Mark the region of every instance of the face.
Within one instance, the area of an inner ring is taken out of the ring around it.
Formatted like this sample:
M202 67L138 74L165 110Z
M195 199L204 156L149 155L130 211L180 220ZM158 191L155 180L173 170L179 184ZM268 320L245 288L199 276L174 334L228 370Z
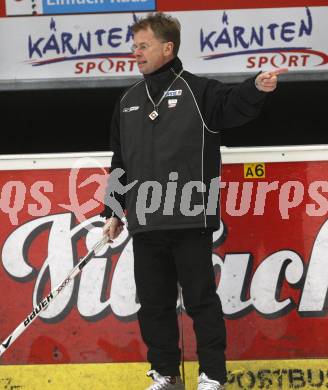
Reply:
M146 30L140 30L134 34L134 55L136 59L139 70L142 74L149 74L155 71L168 62L173 58L173 42L164 42L156 37L151 29L147 28Z

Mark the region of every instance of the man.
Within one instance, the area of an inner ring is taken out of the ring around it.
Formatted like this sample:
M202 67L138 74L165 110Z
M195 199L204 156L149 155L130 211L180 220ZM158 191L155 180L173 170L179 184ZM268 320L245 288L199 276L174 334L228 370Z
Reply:
M215 80L198 77L184 70L177 55L180 43L180 24L176 19L161 13L154 13L135 23L132 28L134 35L133 53L144 79L134 85L125 93L116 107L112 121L111 144L113 152L112 169L121 168L125 173L120 180L123 185L134 182L125 195L115 196L122 209L127 213L128 229L133 238L135 280L140 306L138 317L142 337L148 349L147 357L152 367L147 374L155 381L147 390L166 389L184 389L179 370L180 361L179 334L176 309L177 295L177 282L181 285L186 312L191 316L196 336L199 362L198 390L222 390L226 381L225 349L226 345L226 335L220 299L216 293L215 277L212 262L212 233L219 228L220 218L218 205L218 183L220 167L220 131L224 129L242 125L259 115L266 93L276 88L278 74L287 71L283 69L263 73L234 87L229 87ZM108 217L103 231L114 240L122 230L121 215L112 207L106 206L102 215Z

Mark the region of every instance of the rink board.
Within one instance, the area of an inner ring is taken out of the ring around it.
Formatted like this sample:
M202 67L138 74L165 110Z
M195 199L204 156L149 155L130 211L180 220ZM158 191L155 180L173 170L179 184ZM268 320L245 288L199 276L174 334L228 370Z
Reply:
M221 298L226 319L228 338L227 354L230 389L253 389L328 388L327 307L328 271L328 146L237 149L223 150L223 157L221 207L224 228L213 235L213 262L217 278L217 292ZM125 229L119 239L105 249L84 268L81 274L17 340L1 358L0 375L0 389L125 389L144 389L150 381L145 375L149 367L146 363L146 350L141 338L136 316L139 307L134 283L132 242ZM99 237L103 221L98 214L102 207L104 185L107 180L105 167L110 165L110 155L83 154L77 155L0 157L1 221L0 239L1 249L0 282L0 343L4 340L32 309L33 305L53 286L57 285ZM197 373L195 341L190 318L183 313L187 390L194 390Z

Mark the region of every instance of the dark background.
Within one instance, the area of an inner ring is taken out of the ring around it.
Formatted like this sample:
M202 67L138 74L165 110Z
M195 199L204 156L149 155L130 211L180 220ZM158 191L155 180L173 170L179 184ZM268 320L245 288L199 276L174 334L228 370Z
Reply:
M91 151L110 151L110 120L115 102L121 94L124 89L118 88L79 89L0 91L0 97L2 124L0 154L33 153L76 152ZM229 147L244 146L294 145L309 144L328 144L328 81L314 81L310 82L280 82L277 90L268 95L264 108L260 117L245 126L225 131L222 136L222 144Z

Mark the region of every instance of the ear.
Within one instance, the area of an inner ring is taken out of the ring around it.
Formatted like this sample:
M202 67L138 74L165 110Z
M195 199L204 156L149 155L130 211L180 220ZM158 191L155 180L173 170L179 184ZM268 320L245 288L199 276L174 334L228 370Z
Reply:
M173 42L166 42L165 45L164 50L164 54L165 56L169 56L173 55L173 50L174 46Z

